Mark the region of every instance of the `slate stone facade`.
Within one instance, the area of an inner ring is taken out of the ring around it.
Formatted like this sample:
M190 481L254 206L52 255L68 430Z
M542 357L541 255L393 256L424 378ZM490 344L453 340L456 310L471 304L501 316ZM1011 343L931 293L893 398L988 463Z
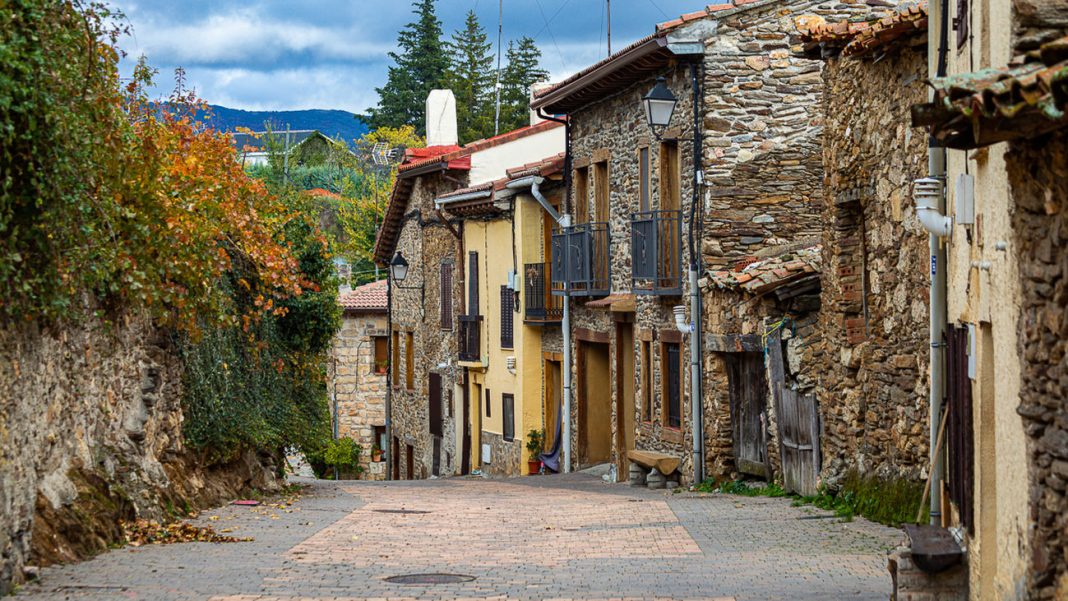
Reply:
M824 71L826 124L824 132L823 273L820 327L826 344L819 350L819 401L823 417L823 481L833 486L848 470L923 481L928 461L928 235L917 220L911 196L912 181L927 174L927 148L924 133L910 127L909 107L926 99L924 80L927 69L925 47L891 49L876 62L869 57L830 58ZM872 92L878 89L894 90L893 95Z
M400 343L399 352L394 352L391 361L399 376L391 385L392 435L400 451L393 459L400 477L425 478L431 475L448 475L460 472L460 457L456 456L456 412L452 410L453 391L463 374L455 365L458 351L455 315L463 305L463 270L454 268L452 291L454 312L451 329L443 329L440 312L440 266L443 261L458 265L458 241L434 209L434 197L454 189L456 185L437 174L416 176L396 247L409 263L408 277L399 285L393 284L391 310L392 340ZM429 376L431 372L440 374L442 383L442 437L430 433ZM412 388L408 387L407 342L410 333L412 341ZM413 465L408 465L406 448L413 446ZM434 467L435 452L438 459L436 473Z
M1062 132L1017 145L1006 156L1008 174L1016 209L1013 220L1019 259L1019 275L1023 294L1018 334L1023 361L1022 387L1018 412L1023 417L1028 440L1031 521L1030 589L1035 600L1061 599L1068 595L1068 316L1068 211L1065 201L1068 196L1068 187L1064 175L1068 170L1068 133Z

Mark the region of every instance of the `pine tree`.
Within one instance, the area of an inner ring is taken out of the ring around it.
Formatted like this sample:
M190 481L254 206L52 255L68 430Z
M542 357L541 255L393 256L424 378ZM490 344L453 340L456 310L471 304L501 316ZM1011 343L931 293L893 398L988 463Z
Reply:
M548 80L548 72L540 66L541 53L531 37L524 36L516 42L509 42L507 53L507 65L503 71L501 79L501 111L499 131L502 133L529 124L529 104L532 85Z
M389 67L387 84L375 90L379 93L379 105L368 110L368 124L372 130L384 127L414 126L419 135L425 135L424 103L429 92L444 85L449 66L449 57L444 51L442 39L442 25L435 13L434 0L413 0L413 13L418 16L415 21L406 25L398 35L398 45L400 52L390 52L389 56L396 65Z
M468 11L464 29L456 31L447 45L451 56L451 66L448 76L448 85L456 97L457 117L460 142L465 143L492 135L494 103L493 91L494 79L492 44L488 42L486 33L479 23L474 11Z

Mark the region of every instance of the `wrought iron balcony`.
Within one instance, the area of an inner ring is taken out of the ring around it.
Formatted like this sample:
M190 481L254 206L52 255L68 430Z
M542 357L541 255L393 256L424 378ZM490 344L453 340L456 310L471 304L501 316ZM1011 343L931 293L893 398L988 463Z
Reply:
M552 293L558 295L587 296L604 296L610 293L611 280L610 269L610 237L609 224L605 222L579 224L555 230L552 236L551 261Z
M682 210L661 210L632 213L631 221L632 287L635 293L640 294L669 296L682 294Z
M558 296L551 294L551 287L545 273L550 270L550 266L544 263L532 263L524 265L524 297L525 301L524 318L526 322L558 322L562 320L563 308L562 299Z
M459 333L459 361L481 361L481 324L483 320L483 316L479 315L458 315Z

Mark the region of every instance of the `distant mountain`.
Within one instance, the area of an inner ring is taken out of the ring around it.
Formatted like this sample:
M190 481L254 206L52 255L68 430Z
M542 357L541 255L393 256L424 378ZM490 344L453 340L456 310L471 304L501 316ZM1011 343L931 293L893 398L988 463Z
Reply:
M276 131L285 131L287 124L291 130L317 130L332 138L339 138L351 146L354 140L359 138L368 131L367 126L353 113L341 110L324 110L320 109L277 111L249 111L214 105L209 105L213 114L206 121L218 129L224 131L233 131L238 127L245 127L255 131L263 131L267 122Z

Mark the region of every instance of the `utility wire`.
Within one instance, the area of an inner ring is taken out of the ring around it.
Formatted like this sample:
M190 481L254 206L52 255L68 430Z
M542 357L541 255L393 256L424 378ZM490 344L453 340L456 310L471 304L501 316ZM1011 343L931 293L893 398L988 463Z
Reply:
M545 24L545 28L548 29L549 34L554 46L558 53L562 64L566 69L567 64L563 54L558 45L549 22L543 9L540 0L535 0Z
M663 10L658 6L654 0L649 0L650 4L655 8L666 18L670 18L670 16Z

